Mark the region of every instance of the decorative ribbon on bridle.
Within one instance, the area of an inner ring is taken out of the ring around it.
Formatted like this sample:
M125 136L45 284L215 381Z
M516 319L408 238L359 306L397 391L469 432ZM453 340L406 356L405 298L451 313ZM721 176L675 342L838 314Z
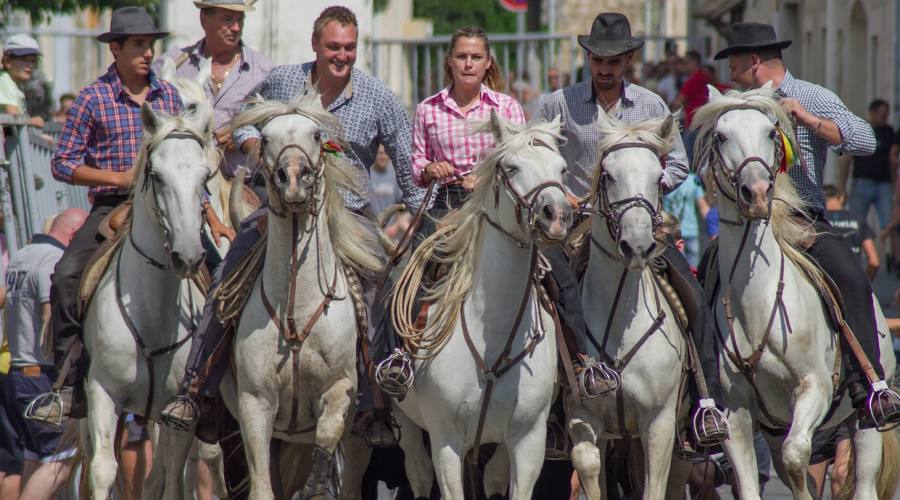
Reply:
M661 210L662 206L662 190L660 190L655 205L640 194L611 202L606 189L607 174L605 170L601 170L595 189L597 196L595 213L601 216L605 219L609 235L618 246L621 236L621 221L627 211L634 208L642 208L650 214L654 231L662 224ZM599 162L600 169L607 156L614 151L631 148L639 148L651 150L654 155L659 157L661 165L665 170L666 155L659 155L658 151L650 145L642 142L622 142L614 145L604 152ZM591 241L610 257L615 257L601 247L592 236Z

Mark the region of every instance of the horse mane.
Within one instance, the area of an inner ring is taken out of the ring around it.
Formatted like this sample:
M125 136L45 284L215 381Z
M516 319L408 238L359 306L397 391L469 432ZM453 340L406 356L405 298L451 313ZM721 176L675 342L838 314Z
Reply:
M770 82L760 88L745 91L729 90L723 95L711 88L710 93L712 97L708 103L697 109L694 115L691 129L697 131L694 153L696 165L705 165L709 162L713 141L713 135L719 119L726 112L737 109L752 109L767 115L782 131L793 150L799 154L800 150L790 118L775 98L775 92ZM774 236L787 257L817 286L826 288L826 280L821 269L804 251L815 238L815 230L807 221L809 217L803 200L797 192L789 176L783 173L776 173L773 202L770 217ZM706 189L710 192L715 192L715 182L711 182L712 169L707 168L703 178Z
M337 256L343 264L348 265L358 271L375 273L383 269L384 265L372 250L379 244L370 233L345 206L342 192L361 192L351 167L343 156L322 151L324 157L324 190L323 205L332 245ZM343 139L343 128L337 118L322 107L320 94L313 88L299 94L289 103L273 100L265 100L259 96L247 100L248 108L233 118L231 123L234 129L250 125L260 127L273 118L284 115L296 114L311 120L324 131L328 138L340 144L342 148L348 148ZM250 163L261 161L262 149L258 148L250 157Z
M600 162L607 151L617 144L625 141L632 142L641 142L648 145L660 156L667 154L674 148L674 135L679 133L677 126L673 126L670 133L666 138L658 134L662 124L671 117L677 124L677 114L662 117L655 119L642 121L638 123L628 124L607 113L599 113L595 122L600 138L598 145L598 163L592 175L590 200L594 200L597 195L597 189L602 169Z
M535 122L525 125L505 122L510 133L505 140L496 143L474 170L478 175L477 185L465 204L441 218L441 226L416 249L395 285L392 315L398 330L409 344L410 334L420 341L430 342L430 356L436 354L450 336L463 303L472 289L484 234L484 214L487 207L494 204L496 190L501 188L497 171L501 167L501 159L514 154L538 157L535 147L547 146L558 153L558 142L561 138L556 123ZM421 284L424 294L423 301L433 303L429 311L429 321L424 330L416 330L410 317L412 310L403 311L399 305L414 297ZM448 269L435 283L423 283L421 279L430 260ZM491 121L483 121L471 128L470 133L493 132ZM423 345L407 346L414 355Z

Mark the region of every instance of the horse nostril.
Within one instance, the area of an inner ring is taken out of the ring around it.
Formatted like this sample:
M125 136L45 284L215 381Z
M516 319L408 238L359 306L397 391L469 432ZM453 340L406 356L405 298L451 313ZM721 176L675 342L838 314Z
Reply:
M277 181L281 184L287 184L288 181L287 176L286 169L283 167L279 167L276 171Z
M552 221L554 217L553 211L552 209L549 205L545 205L542 209L542 215L544 219L548 221Z
M742 185L740 189L740 193L742 197L745 202L750 203L753 201L753 193L751 189L746 185Z
M181 256L179 252L175 251L174 250L171 254L171 255L173 262L181 262Z
M620 252L625 259L630 259L634 253L632 248L629 243L623 240L618 243Z
M647 258L653 254L657 247L657 246L656 242L652 242L648 247L645 253L644 257Z

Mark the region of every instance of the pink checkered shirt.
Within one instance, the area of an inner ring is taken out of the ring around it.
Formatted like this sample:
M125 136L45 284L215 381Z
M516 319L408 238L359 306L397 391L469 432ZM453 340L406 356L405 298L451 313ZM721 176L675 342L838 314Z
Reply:
M494 139L491 133L470 134L466 129L479 121L489 120L491 109L496 109L500 115L507 120L521 124L525 123L524 113L520 104L512 97L490 89L482 84L480 100L474 107L464 114L450 95L450 87L445 88L437 94L426 99L417 107L413 128L413 179L418 186L426 186L421 177L425 167L430 163L446 161L455 167L457 173L464 174L470 171L494 144Z

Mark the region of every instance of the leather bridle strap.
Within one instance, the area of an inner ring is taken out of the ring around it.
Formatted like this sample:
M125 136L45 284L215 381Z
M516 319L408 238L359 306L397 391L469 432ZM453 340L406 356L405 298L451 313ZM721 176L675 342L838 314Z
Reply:
M382 281L376 289L374 297L380 297L384 287L388 281L392 271L411 247L414 238L428 209L428 203L431 198L438 180L433 178L428 187L426 193L411 222L407 227L395 248L382 273Z
M621 219L628 210L639 207L644 209L650 214L653 221L654 228L661 224L660 211L662 204L662 194L661 190L655 207L641 195L610 202L606 192L604 180L607 173L601 170L595 189L597 196L597 207L594 211L605 219L608 232L615 242L619 242L621 227ZM598 164L601 169L604 161L610 153L624 149L637 148L650 150L656 156L660 158L661 163L665 166L664 157L660 156L658 151L649 144L641 142L621 142L612 146L603 153Z

